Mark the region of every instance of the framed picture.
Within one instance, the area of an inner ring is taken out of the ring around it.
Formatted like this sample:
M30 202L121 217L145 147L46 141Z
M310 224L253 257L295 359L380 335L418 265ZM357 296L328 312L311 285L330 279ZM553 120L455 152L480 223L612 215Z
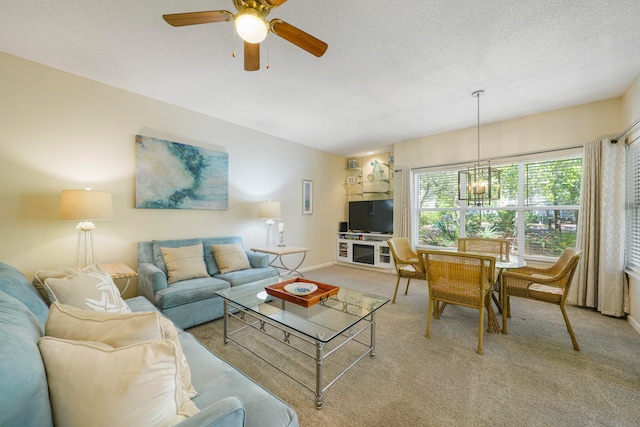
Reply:
M356 181L356 177L354 176L348 176L347 179L347 184L352 185L353 183L354 185Z
M302 185L303 185L302 198L302 213L305 215L309 215L313 213L313 182L310 180L303 180Z

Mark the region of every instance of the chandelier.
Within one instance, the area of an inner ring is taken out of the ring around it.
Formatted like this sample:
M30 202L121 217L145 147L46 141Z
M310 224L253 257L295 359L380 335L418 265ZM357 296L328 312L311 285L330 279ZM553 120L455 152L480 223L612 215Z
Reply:
M478 121L477 119L477 160L472 167L468 167L466 170L458 172L458 199L467 201L467 206L478 206L489 205L494 201L500 198L500 171L491 167L489 159L485 167L480 165L480 95L484 93L484 90L477 90L471 94L477 98Z

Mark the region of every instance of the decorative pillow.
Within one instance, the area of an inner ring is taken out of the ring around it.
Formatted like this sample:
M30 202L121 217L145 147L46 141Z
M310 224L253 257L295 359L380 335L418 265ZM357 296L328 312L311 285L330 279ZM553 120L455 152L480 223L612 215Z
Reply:
M167 339L174 342L178 351L181 381L185 392L190 399L198 395L191 382L191 371L183 352L176 328L170 320L156 312L116 313L97 312L78 308L54 302L50 307L49 314L45 326L45 335L63 339L101 342L116 348L147 341Z
M205 264L203 254L203 248L201 244L197 244L190 246L185 246L174 248L161 247L162 252L168 273L167 283L173 283L179 281L196 278L209 277Z
M178 369L177 348L171 340L150 341L119 348L115 348L103 343L66 340L50 337L41 337L38 343L46 371L54 424L69 427L93 425L116 426L120 425L145 426L172 426L199 412L196 406L183 393Z
M49 297L46 290L44 286L45 280L48 278L63 278L72 274L76 272L75 268L67 267L61 267L61 268L50 270L41 270L35 273L32 283L46 303L50 304Z
M99 264L95 264L63 278L47 278L45 281L45 288L51 302L57 301L63 304L71 305L75 307L97 311L108 312L121 312L130 313L131 311L125 301L121 298L119 289L117 288L108 272L103 269Z
M220 270L223 274L235 271L247 269L251 268L247 255L242 247L238 242L234 244L211 245L212 250L217 264Z

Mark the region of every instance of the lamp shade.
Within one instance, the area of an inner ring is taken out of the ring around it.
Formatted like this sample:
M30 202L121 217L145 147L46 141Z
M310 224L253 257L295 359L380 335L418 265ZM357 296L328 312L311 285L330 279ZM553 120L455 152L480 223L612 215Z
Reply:
M267 219L280 218L281 216L281 207L280 202L268 200L269 201L260 201L258 204L258 218L263 218Z
M236 31L244 41L254 44L262 42L266 37L269 31L269 27L266 21L260 15L257 11L251 8L246 8L237 14L234 20L234 24Z
M59 219L64 220L105 220L112 219L113 213L112 197L111 193L105 192L86 190L63 190L61 197L59 212Z

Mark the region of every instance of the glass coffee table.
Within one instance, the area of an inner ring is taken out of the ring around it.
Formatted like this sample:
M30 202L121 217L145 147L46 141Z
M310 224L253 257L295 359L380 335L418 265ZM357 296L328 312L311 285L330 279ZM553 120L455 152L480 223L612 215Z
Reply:
M348 371L367 355L374 359L376 352L376 310L389 302L388 298L341 287L336 294L307 307L266 294L265 287L290 279L290 277L278 277L215 292L224 299L224 342L226 346L231 340L255 355L311 391L315 393L315 403L318 410L322 408L324 392ZM236 339L236 334L246 333L248 328L254 329L303 354L315 361L315 385L311 386L298 379L291 370L296 368L279 366L265 355ZM336 375L326 381L323 377L323 366L329 357L337 355L339 351L348 353L347 362L341 361ZM232 322L240 327L231 330Z

